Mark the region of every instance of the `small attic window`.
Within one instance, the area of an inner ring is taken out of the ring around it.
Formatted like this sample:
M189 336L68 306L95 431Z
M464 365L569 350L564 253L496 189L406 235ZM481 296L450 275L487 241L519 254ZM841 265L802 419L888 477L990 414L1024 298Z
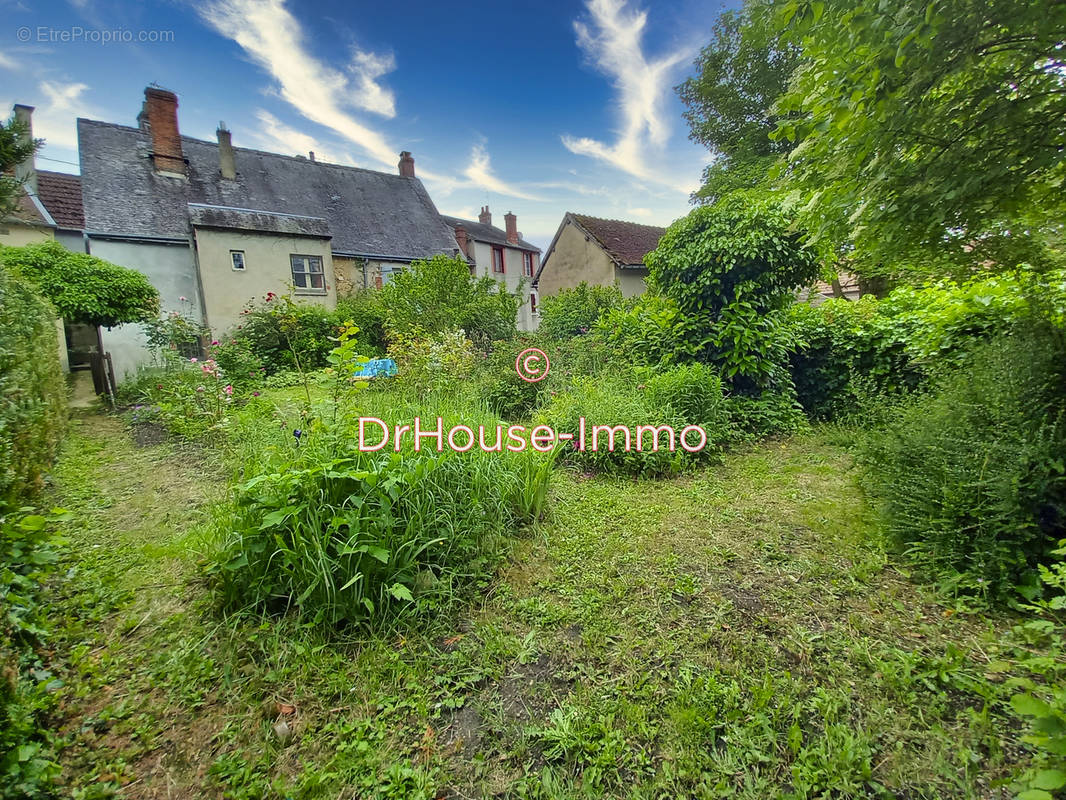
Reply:
M231 250L230 252L232 267L233 270L238 271L245 271L245 255L244 251Z

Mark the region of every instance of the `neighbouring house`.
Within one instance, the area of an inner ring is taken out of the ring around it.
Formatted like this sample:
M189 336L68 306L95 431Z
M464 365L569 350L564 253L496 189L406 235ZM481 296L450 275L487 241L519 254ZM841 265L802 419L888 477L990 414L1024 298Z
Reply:
M50 213L40 200L37 189L37 176L33 156L14 166L14 176L21 184L21 190L15 201L15 207L10 214L0 220L0 245L19 246L53 240L55 236L56 224ZM26 126L25 139L32 139L32 117L33 107L17 104L13 108L14 118Z
M454 237L416 175L411 153L401 152L397 174L319 162L313 156L288 156L233 146L231 132L220 124L215 142L180 135L177 97L173 92L149 86L136 127L79 118L77 124L87 247L92 254L146 274L159 291L164 311L180 310L205 323L216 337L239 325L243 307L268 292L291 293L303 300L334 307L338 296L382 283L413 260L460 252ZM142 332L135 325L104 332L104 345L112 354L120 376L148 360Z
M604 219L567 212L546 252L533 284L541 296L552 295L564 289L574 288L583 282L593 285L606 286L618 284L625 297L639 295L645 291L648 271L644 264L644 256L657 247L659 240L665 232L664 228L617 220Z
M486 206L481 209L477 222L441 215L452 230L460 250L471 265L472 274L479 277L487 276L496 280L510 292L515 293L521 288L522 304L518 311L517 328L523 331L535 331L539 322L536 291L532 287L534 278L540 266L540 249L523 239L517 228L517 218L511 211L504 215L506 230L493 226L490 208Z

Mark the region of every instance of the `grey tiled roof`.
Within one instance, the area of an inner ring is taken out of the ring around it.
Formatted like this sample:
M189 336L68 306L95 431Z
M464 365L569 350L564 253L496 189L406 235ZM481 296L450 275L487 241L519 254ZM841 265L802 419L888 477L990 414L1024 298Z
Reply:
M252 210L189 203L188 210L190 221L194 226L201 227L271 232L290 235L323 238L330 238L331 232L328 221L322 218L287 214L278 214Z
M453 229L458 225L462 225L466 229L468 237L473 240L531 251L539 253L541 249L523 239L519 239L519 244L513 244L509 242L505 231L494 226L464 219L449 216L441 215L442 219Z
M221 179L217 143L182 137L182 147L188 163L188 180L158 174L152 167L150 134L139 129L79 118L78 131L86 230L92 233L184 239L190 232L189 203L249 211L322 218L332 233L333 252L408 260L456 251L453 233L443 222L419 179L235 147L236 180Z

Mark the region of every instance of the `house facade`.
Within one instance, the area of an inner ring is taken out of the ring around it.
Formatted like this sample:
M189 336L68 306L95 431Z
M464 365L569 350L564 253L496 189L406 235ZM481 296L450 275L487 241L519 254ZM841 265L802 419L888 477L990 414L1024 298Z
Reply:
M511 211L504 215L505 230L492 225L492 214L486 205L481 210L477 222L449 216L441 217L452 230L459 249L471 265L471 273L478 277L488 276L500 283L509 292L521 294L522 302L515 322L520 331L535 331L539 323L537 292L533 288L533 280L540 266L540 249L523 239L517 228L517 218Z
M648 271L644 264L644 256L657 247L659 240L665 232L664 228L623 221L604 219L567 212L545 255L541 266L535 277L534 288L543 296L552 295L564 289L574 288L583 282L593 285L606 286L618 284L624 296L629 297L641 294L645 291Z
M391 274L414 260L460 251L450 228L444 223L415 172L411 153L401 153L396 174L318 162L313 156L288 156L232 146L232 134L220 124L214 143L180 135L178 123L178 97L171 92L149 86L136 127L84 119L77 120L86 249L94 255L144 273L159 290L163 310L187 313L219 336L240 324L240 313L247 303L270 292L287 293L332 309L340 296L386 282ZM149 359L140 326L124 326L103 333L104 347L111 352L120 377Z

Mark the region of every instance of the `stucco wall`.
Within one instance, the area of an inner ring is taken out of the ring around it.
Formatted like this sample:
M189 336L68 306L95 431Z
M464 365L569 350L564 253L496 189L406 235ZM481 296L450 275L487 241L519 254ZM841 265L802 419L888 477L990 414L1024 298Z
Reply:
M516 293L522 284L522 304L518 311L516 322L518 329L522 331L534 331L539 321L532 315L529 299L532 281L532 276L524 276L522 266L522 250L504 246L504 262L505 272L501 274L492 272L492 253L493 245L473 240L468 248L474 258L477 277L489 276L501 283L512 293ZM539 254L533 254L533 272L534 276L539 266Z
M619 286L624 297L630 297L642 294L646 291L646 280L648 273L647 268L634 268L624 269L616 268L616 273Z
M86 251L84 238L82 233L78 232L62 230L56 230L55 235L55 240L72 252L84 253Z
M0 223L0 245L17 247L32 244L36 244L53 240L54 236L53 229L46 227L40 227L11 223Z
M162 312L179 311L200 321L200 299L192 248L187 244L174 244L116 241L101 239L89 239L89 253L111 262L144 273L159 293ZM105 351L111 352L117 380L121 382L128 373L135 372L138 366L151 362L150 354L145 347L145 339L140 325L125 325L101 331Z
M584 281L591 285L609 286L615 284L617 271L613 262L591 237L587 238L580 229L568 222L559 236L546 262L538 284L541 298L555 294L561 290L575 287Z
M249 301L265 296L268 292L289 293L301 301L321 304L328 308L335 308L337 292L329 239L196 228L195 233L198 260L205 302L207 323L216 337L237 326L242 311ZM323 294L293 288L290 256L294 254L318 256L322 259L326 290ZM245 270L233 270L231 251L244 252Z

